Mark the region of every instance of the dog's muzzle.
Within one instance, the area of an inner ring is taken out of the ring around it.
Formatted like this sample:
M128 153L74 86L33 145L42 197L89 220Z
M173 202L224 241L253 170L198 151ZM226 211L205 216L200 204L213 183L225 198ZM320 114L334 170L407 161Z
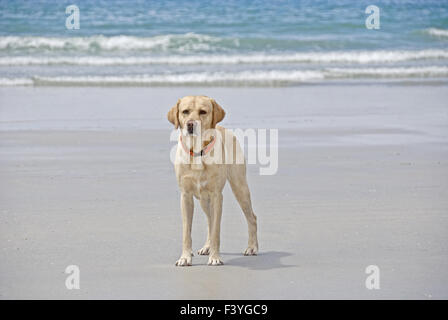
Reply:
M188 134L192 135L193 134L195 133L195 129L196 125L194 121L188 121L186 125L187 126L187 130Z

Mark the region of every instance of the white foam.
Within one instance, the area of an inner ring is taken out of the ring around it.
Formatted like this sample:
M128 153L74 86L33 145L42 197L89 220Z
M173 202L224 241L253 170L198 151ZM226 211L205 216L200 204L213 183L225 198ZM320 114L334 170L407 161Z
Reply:
M34 83L34 81L32 79L28 78L0 78L0 86L22 86L33 85Z
M448 30L444 29L432 28L430 28L425 30L429 35L442 38L448 38Z
M383 68L330 68L325 70L325 78L357 78L355 77L364 78L368 77L379 78L395 78L420 77L424 78L431 77L448 77L448 67L444 66L430 66L426 67L405 67Z
M0 66L52 65L79 65L104 66L127 65L140 65L163 64L173 65L226 64L270 64L293 63L346 63L361 64L384 63L392 63L416 60L437 60L448 59L448 50L430 49L429 50L411 51L366 51L356 52L352 51L346 52L316 52L272 55L268 54L224 55L191 55L141 56L115 57L93 56L58 56L54 57L42 56L6 56L0 57Z
M196 50L207 49L207 44L219 42L219 38L192 33L188 33L179 35L171 34L151 37L117 36L106 37L101 35L100 36L80 37L37 37L27 36L23 37L15 36L4 36L0 37L0 50L14 49L29 50L44 50L48 51L57 50L92 51L103 50L107 51L116 50L122 50L126 51L133 50L151 50L156 49L161 50L174 49L180 52L191 50Z
M306 70L304 71L247 71L231 73L225 72L205 72L178 74L160 75L144 75L122 76L91 76L69 77L33 77L34 83L38 85L134 85L181 85L185 84L190 85L236 85L240 84L253 85L272 85L278 83L308 82L309 81L323 79L324 75L320 72Z
M235 86L239 85L256 86L271 86L326 81L324 80L363 78L369 79L408 78L427 78L448 77L448 66L427 66L425 67L402 67L380 68L328 68L317 70L257 70L234 72L193 72L177 74L158 74L107 76L37 76L30 78L0 78L0 85L8 86L21 85L54 86L137 86L206 85L222 85Z

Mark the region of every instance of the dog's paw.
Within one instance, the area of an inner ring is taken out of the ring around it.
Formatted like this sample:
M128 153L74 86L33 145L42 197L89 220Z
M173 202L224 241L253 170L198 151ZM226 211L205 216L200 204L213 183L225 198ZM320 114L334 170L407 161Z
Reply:
M215 256L213 257L209 257L208 264L210 266L215 266L222 265L224 264L220 257L219 256Z
M257 255L258 251L258 248L254 246L250 246L244 251L244 255L246 256Z
M198 252L198 255L209 255L210 249L210 247L209 246L205 246L199 250L198 250L197 254Z
M181 256L179 260L176 261L175 266L191 266L192 264L192 260L191 256L189 257L187 257Z

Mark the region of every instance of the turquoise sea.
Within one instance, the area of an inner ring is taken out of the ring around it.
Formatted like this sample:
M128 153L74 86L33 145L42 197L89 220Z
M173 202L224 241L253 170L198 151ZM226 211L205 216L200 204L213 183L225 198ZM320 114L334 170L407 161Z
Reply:
M170 86L177 85L242 86L281 86L335 82L448 82L448 1L208 1L202 0L180 1L138 1L134 0L88 1L72 0L68 1L0 1L0 86L33 85L37 86L86 85ZM365 21L368 16L365 12L368 5L376 5L380 11L380 29L366 29ZM74 4L79 8L80 29L66 29L66 7Z

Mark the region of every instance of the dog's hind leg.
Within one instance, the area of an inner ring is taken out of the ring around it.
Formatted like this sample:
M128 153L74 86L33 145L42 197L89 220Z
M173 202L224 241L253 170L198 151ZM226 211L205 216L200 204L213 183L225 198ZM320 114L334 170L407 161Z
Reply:
M248 231L249 235L248 246L243 255L256 255L258 251L257 228L257 218L253 211L251 201L250 193L247 181L246 174L246 169L245 164L233 164L228 166L227 176L232 190L246 218L248 226Z
M208 228L207 240L206 241L204 245L198 252L199 255L208 255L210 251L210 247L211 229L212 228L211 223L211 214L210 209L211 211L210 203L210 199L209 195L201 195L200 202L202 208L207 218Z

